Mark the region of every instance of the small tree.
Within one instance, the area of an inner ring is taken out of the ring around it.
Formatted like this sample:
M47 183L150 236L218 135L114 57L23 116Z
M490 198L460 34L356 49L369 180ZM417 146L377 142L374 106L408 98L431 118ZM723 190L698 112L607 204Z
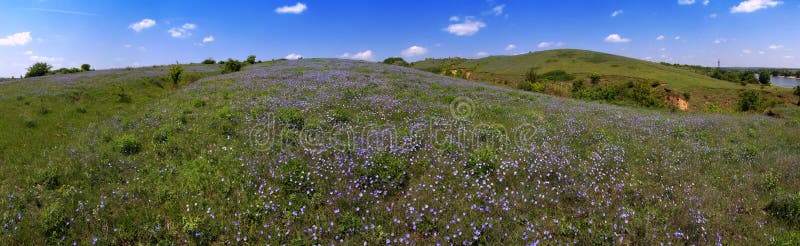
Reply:
M168 75L170 80L174 83L172 84L178 84L179 81L184 70L182 66L180 65L175 65L170 68L169 75Z
M758 111L763 109L763 102L759 95L756 91L747 91L740 94L739 110L743 112L752 111Z
M232 59L228 59L224 64L223 71L221 72L226 73L236 72L241 70L242 64L240 61Z
M256 62L256 57L255 55L251 55L246 59L246 63L251 64L255 64Z
M530 68L528 72L526 73L525 77L525 81L533 83L537 81L538 80L538 76L534 68Z
M403 58L399 57L388 57L390 58L386 58L383 62L385 64L395 65L404 66L409 66L409 65Z
M595 72L590 75L591 83L594 84L598 84L600 80L602 75L599 73Z
M771 74L767 71L762 71L759 75L759 76L758 80L760 84L765 85L769 85L770 83L770 78Z
M91 67L90 64L82 64L81 67L82 71L91 71Z
M214 64L216 63L214 59L212 58L209 58L205 59L203 62L202 60L202 64Z
M26 78L31 77L43 76L48 74L52 68L52 66L46 63L42 62L39 62L32 65L32 66L28 68L28 71L25 76Z
M794 89L794 90L793 94L799 97L800 97L800 86L796 86ZM797 104L800 105L800 99L799 99Z

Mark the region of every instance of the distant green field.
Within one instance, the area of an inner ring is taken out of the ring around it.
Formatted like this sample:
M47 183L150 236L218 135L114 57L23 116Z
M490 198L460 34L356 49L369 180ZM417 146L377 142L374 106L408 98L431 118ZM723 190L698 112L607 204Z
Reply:
M554 70L562 70L575 75L579 78L586 78L589 74L597 72L603 75L611 82L627 82L627 80L641 80L660 83L665 87L678 93L691 93L690 110L703 111L708 104L712 103L725 109L732 110L741 91L748 90L758 90L768 97L789 101L794 100L789 89L777 87L762 87L758 85L749 85L743 86L739 84L715 79L686 70L662 65L657 63L610 54L585 50L569 49L562 49L536 52L512 56L492 56L480 59L428 59L411 64L414 68L429 70L437 68L446 69L462 69L473 72L471 79L491 82L513 86L518 82L523 80L524 74L533 67L539 74Z

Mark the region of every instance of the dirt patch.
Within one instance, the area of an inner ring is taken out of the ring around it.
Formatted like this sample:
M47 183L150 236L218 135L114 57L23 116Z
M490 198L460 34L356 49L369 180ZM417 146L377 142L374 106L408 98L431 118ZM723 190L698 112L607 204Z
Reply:
M685 100L679 97L675 96L668 96L667 99L669 103L675 106L679 109L683 111L684 111L688 110L689 106L689 103Z

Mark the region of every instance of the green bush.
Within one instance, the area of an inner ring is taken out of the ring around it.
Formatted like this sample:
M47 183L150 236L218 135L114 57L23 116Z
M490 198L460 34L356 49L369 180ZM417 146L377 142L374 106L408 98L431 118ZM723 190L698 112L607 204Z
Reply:
M252 55L248 56L245 62L248 64L255 64L256 62L256 57L255 55Z
M487 147L483 147L477 149L472 153L467 162L466 169L471 171L476 174L481 176L488 175L494 172L498 164L498 159L495 150Z
M116 147L122 154L127 155L133 155L139 153L142 147L142 145L137 138L131 135L127 134L122 136L116 140Z
M173 84L178 84L184 71L183 67L180 65L173 65L175 66L171 66L169 71L168 76L169 80L173 82Z
M764 210L769 214L774 217L784 222L793 227L800 226L800 200L796 194L780 194L768 204Z
M547 80L554 81L570 81L575 79L575 76L568 74L564 71L562 70L554 70L543 74L542 75L541 77Z
M752 111L762 111L765 109L765 105L764 101L756 91L747 91L740 94L740 99L738 105L739 111L745 112Z
M51 69L52 69L52 66L46 63L42 62L39 62L32 65L32 66L28 68L28 72L25 75L26 78L32 77L43 76L49 74Z
M214 64L217 62L212 58L208 58L204 60L200 63L205 64Z
M287 127L296 130L302 130L305 123L304 117L298 108L280 108L276 113L276 118Z
M81 67L82 70L85 71L91 71L91 67L90 64L82 64Z
M298 159L292 159L285 164L280 166L279 168L282 190L288 194L305 194L311 190L311 183L309 177L310 173L305 163Z
M525 77L525 81L531 83L535 83L539 79L535 69L533 68L531 68L526 72Z
M542 93L543 91L544 93L545 88L544 84L539 82L530 82L526 81L524 82L520 82L518 86L518 88L523 90Z
M800 86L796 86L794 89L793 94L799 97L800 97ZM800 99L799 99L797 104L800 105Z
M229 106L225 106L217 110L215 118L212 122L212 127L220 131L222 134L230 136L236 134L235 130L238 123L238 119L241 115Z
M403 58L399 57L388 57L390 58L386 58L383 62L385 64L395 65L402 66L409 66L409 65ZM440 72L439 70L437 73Z
M224 64L222 73L229 73L236 72L240 71L242 67L242 63L240 61L232 59L227 59L229 60L225 62L224 61L223 66Z
M590 75L590 79L592 84L597 84L599 83L602 76L600 73L595 72Z
M407 166L404 160L387 152L383 152L371 158L371 165L364 166L359 172L363 184L375 189L385 191L389 194L392 194L400 190L404 189L410 179L410 176L407 171Z

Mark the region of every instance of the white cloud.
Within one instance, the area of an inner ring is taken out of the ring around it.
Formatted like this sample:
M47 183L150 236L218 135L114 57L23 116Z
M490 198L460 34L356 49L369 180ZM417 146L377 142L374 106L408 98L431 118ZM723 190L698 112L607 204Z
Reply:
M683 5L691 5L695 3L695 0L678 0L678 4Z
M156 21L148 18L146 18L142 20L139 22L133 23L128 27L130 28L137 32L139 32L145 29L147 29L156 25Z
M656 40L660 41L665 39L665 36L664 35L660 35L656 37Z
M717 44L726 43L727 41L727 39L725 38L718 38L714 40L714 43Z
M769 46L769 49L774 50L782 49L785 46L781 45L773 44Z
M537 48L544 49L549 48L554 46L557 47L563 46L565 44L562 42L558 42L546 41L542 41L544 42L540 42L537 46Z
M0 46L11 46L24 45L28 43L32 40L32 37L30 36L30 32L19 32L21 33L17 33L4 37L6 38L0 38Z
M758 51L758 53L762 55L765 54L765 51Z
M202 43L209 43L215 41L215 40L214 36L207 36L202 39Z
M743 49L741 52L744 54L751 54L752 52L751 50L747 49Z
M615 17L623 13L623 10L619 9L621 10L616 10L612 12L611 17Z
M661 47L663 48L658 49L661 51L662 51L662 52L667 50L668 49Z
M718 17L719 16L715 13L713 13L709 15L710 16L708 17L713 19Z
M401 51L401 55L408 58L424 55L428 53L428 49L426 48L415 45Z
M456 22L460 20L461 19L457 16L451 16L449 19L449 21Z
M130 44L126 44L122 46L125 48L130 48L133 46Z
M500 5L496 6L492 9L492 11L496 17L502 14L504 10L505 4Z
M710 0L704 0L702 4L705 6L708 6L710 4Z
M796 57L789 55L783 57L786 59L793 59Z
M490 54L486 52L477 52L475 55L476 58L481 58L489 56Z
M365 51L359 52L355 54L345 53L340 56L340 58L348 59L359 60L373 61L375 59L371 50L367 50Z
M293 53L290 54L283 58L290 60L295 60L303 58L302 55Z
M681 38L681 36L676 36L675 35L674 40L680 40Z
M469 17L465 17L464 22L460 23L452 24L447 27L444 30L452 34L459 36L470 36L476 33L482 28L486 27L486 23L479 21L475 21Z
M24 54L27 55L32 55L33 53L33 51L29 50L27 51L25 51Z
M740 2L737 6L731 7L730 12L733 13L749 13L754 12L758 10L777 6L783 3L782 1L770 0L745 0L747 1Z
M623 38L618 34L610 34L605 38L605 42L612 43L626 43L631 41L631 40L627 38Z
M516 49L516 45L514 44L510 44L506 46L505 49L506 51L510 51Z
M196 25L192 23L184 23L180 28L174 27L170 29L167 31L172 37L177 38L184 38L189 37L193 34L189 31L197 28L197 25Z
M37 62L46 62L51 63L56 62L60 62L64 61L64 58L58 57L37 56L31 56L28 58L32 61Z
M292 6L283 6L275 9L275 12L279 14L299 14L303 12L307 9L307 5L299 2Z

